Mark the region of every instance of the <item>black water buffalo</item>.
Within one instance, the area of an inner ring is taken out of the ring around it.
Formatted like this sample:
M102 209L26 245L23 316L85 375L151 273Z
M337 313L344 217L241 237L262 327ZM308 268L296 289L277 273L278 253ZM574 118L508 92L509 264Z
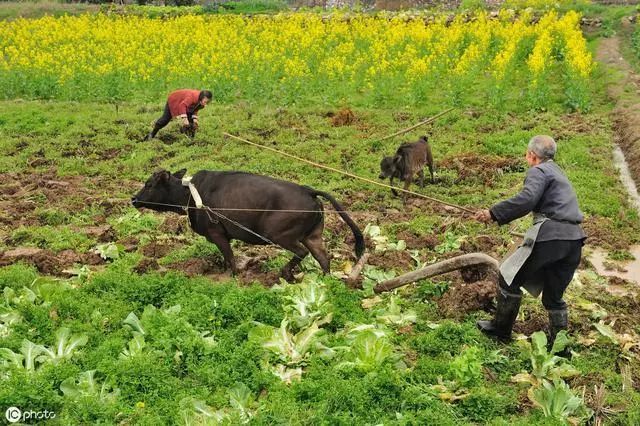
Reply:
M417 142L402 144L397 150L395 156L391 157L384 157L380 164L381 172L379 176L380 179L390 178L390 185L393 185L393 179L397 178L405 183L404 188L407 191L416 173L420 178L419 186L424 187L424 174L423 169L426 164L429 168L432 184L434 181L434 167L432 151L427 136L421 136ZM392 190L393 195L398 195L394 188Z
M223 255L226 267L237 273L230 240L236 239L251 244L263 245L273 243L294 253L294 257L282 268L282 277L289 281L293 279L293 270L309 252L319 263L324 273L330 272L329 260L322 238L324 223L323 205L316 197L320 196L328 200L351 229L355 238L355 252L358 259L364 251L364 238L359 228L331 195L308 187L264 176L234 171L199 171L190 180L197 189L204 205L212 208L220 215L201 209L188 209L188 215L191 226L195 232L205 237L219 248ZM173 174L165 170L154 173L146 182L143 189L131 199L135 208L145 207L154 210L187 214L182 206L196 206L188 188L182 185L182 179L187 169L183 169Z

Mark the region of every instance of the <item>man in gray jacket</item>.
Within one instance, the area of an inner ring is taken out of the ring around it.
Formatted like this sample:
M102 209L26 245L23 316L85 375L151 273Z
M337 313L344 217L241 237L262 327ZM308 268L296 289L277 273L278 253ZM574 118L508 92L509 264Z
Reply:
M500 202L489 209L476 212L475 219L487 223L494 221L502 225L533 212L534 218L533 225L525 235L524 241L517 251L503 262L500 267L498 303L495 318L489 321L478 321L477 325L485 334L503 341L510 341L512 329L520 307L522 294L520 288L524 288L536 298L542 292L542 302L548 313L550 324L550 345L558 332L567 328L568 322L567 306L562 297L580 261L582 248L586 237L580 225L583 219L574 189L564 173L553 160L556 150L556 142L550 136L535 136L530 140L526 153L526 158L530 168L527 173L522 191L510 199Z

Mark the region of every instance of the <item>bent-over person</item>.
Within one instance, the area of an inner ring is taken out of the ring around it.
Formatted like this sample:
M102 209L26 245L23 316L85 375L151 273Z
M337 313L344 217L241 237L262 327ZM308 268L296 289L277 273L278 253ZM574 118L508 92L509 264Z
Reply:
M145 140L149 140L155 137L158 131L163 128L174 118L181 120L181 131L188 134L191 138L195 136L195 132L198 128L198 119L197 112L206 106L212 100L212 92L208 90L203 90L181 89L170 93L166 102L163 115L155 122L153 130L148 134Z
M477 321L478 328L486 334L502 341L510 341L513 326L520 307L523 287L536 298L542 292L542 302L548 314L550 324L548 344L552 345L558 332L568 328L568 311L563 296L580 262L583 243L586 237L580 225L583 219L573 187L560 167L553 161L556 151L556 142L549 136L535 136L530 140L526 153L526 159L530 167L527 173L522 191L513 197L495 205L488 210L476 212L475 219L487 223L494 221L502 226L533 211L533 225L527 230L522 245L500 265L497 307L494 320Z

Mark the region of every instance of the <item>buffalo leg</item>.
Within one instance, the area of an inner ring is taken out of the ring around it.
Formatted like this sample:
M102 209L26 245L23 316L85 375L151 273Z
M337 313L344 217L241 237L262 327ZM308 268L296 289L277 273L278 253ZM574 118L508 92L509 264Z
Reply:
M419 182L419 186L422 188L424 188L425 183L425 179L424 172L421 168L418 173L419 178L420 178Z
M409 190L409 187L412 182L412 176L410 176L405 179L404 190L407 191ZM402 197L403 202L406 203L408 197L408 193L407 192L403 192Z
M308 249L311 254L318 262L324 274L328 274L330 271L330 264L328 256L325 249L324 244L322 237L322 233L323 227L319 226L314 229L311 234L306 237L301 243Z
M398 196L398 195L397 191L393 188L393 177L394 176L390 177L390 181L391 191L394 196Z
M215 230L208 230L207 235L208 240L216 245L223 255L225 266L227 269L231 269L232 274L236 274L238 272L236 266L234 256L228 238Z
M298 242L286 245L282 244L279 245L295 254L288 263L281 269L281 274L284 279L289 282L293 281L294 278L293 273L293 269L299 265L304 258L308 254L308 250Z

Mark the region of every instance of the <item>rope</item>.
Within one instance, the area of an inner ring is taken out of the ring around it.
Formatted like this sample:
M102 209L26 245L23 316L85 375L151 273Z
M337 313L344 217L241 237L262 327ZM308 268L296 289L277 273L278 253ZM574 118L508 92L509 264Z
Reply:
M412 191L401 188L396 188L390 185L385 184L338 169L311 161L273 148L265 145L259 144L229 133L223 131L223 135L243 142L254 146L272 151L284 156L289 157L316 167L332 171L382 187L398 190L411 195L422 198L441 204L449 206L468 213L474 214L475 211L455 204L444 201Z
M415 125L405 129L399 131L376 141L377 142L381 142L394 137L400 135L407 133L412 130L416 128L429 123L433 121L443 115L455 109L452 107L430 118L418 123Z
M210 212L219 218L226 220L241 229L259 238L268 244L273 245L290 252L293 253L294 256L302 261L304 257L301 257L295 253L288 249L272 241L266 237L235 221L220 213L215 211L211 207L204 205L201 207L190 207L189 204L192 198L191 191L189 197L187 206L176 206L183 208L183 210L188 211L188 209L205 210L206 213L209 219L212 223L218 223L212 218ZM148 204L152 204L168 206L175 206L175 205L148 202Z
M306 210L284 209L261 209L239 208L230 208L214 207L202 206L215 211L228 211L235 212L233 211L248 212L271 212L294 213L330 213L335 214L346 213L350 215L359 214L369 214L380 213L380 211L360 211L338 210ZM185 206L176 204L154 203L156 202L143 201L142 203L146 204L180 208L184 210L193 209L197 210L201 208L193 206Z

